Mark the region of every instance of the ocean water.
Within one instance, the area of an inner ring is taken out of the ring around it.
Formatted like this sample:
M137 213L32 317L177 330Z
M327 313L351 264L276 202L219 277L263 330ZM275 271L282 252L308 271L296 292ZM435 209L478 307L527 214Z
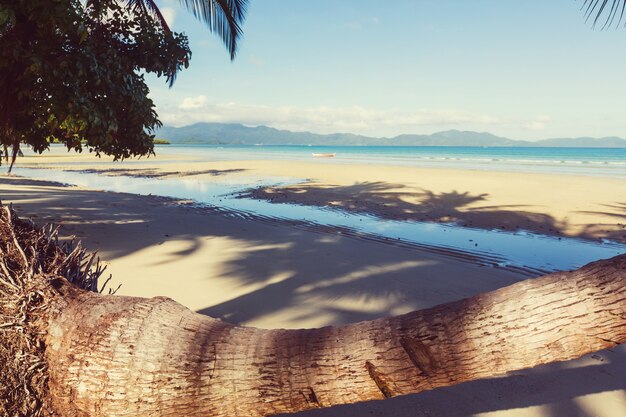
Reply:
M408 147L374 146L361 147L351 146L281 146L261 145L257 146L183 145L156 146L156 153L190 155L202 161L276 159L315 161L325 163L359 163L436 168L449 168L519 172L557 173L562 174L600 176L626 179L626 148L595 148L499 147ZM337 155L333 158L314 158L313 153L333 153Z

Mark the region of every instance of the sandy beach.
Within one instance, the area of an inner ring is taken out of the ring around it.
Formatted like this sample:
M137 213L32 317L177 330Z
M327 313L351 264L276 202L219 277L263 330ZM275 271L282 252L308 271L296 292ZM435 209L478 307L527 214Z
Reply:
M620 196L626 195L626 182L621 179L589 176L409 167L377 165L335 163L331 161L248 160L200 162L191 155L169 154L167 148L159 148L157 157L116 163L86 155L79 155L56 152L51 155L25 158L20 159L20 166L77 170L87 170L105 175L132 175L158 178L189 177L219 181L221 177L289 177L301 180L299 184L283 187L254 190L250 196L275 201L336 208L353 212L362 212L389 219L447 222L490 230L527 230L544 234L596 239L605 238L622 242L626 241L626 202Z
M112 286L122 285L118 294L148 297L165 295L195 311L240 324L269 328L321 327L395 315L459 299L507 285L527 277L505 269L490 268L442 254L323 231L308 230L277 222L256 222L193 206L188 202L152 196L107 192L18 177L0 177L0 196L4 203L12 203L21 216L32 218L37 224L56 223L64 237L77 236L90 250L97 250L113 277ZM169 155L165 149L154 159L116 163L86 155L26 157L18 161L19 167L93 171L103 175L158 177L191 177L212 181L251 177L290 177L300 180L293 186L255 189L248 194L252 198L339 209L371 215L384 219L429 221L492 230L525 230L550 235L576 237L594 241L602 238L626 243L626 183L618 179L549 174L511 173L389 166L372 169L368 165L319 162L253 160L198 162L191 156ZM626 415L626 349L619 347L565 363L553 364L496 378L389 400L299 413L303 416L516 416L587 416L616 417Z

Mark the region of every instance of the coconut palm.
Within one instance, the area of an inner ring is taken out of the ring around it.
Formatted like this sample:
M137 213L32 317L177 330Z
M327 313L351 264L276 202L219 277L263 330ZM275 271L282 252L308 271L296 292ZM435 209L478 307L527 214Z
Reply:
M582 7L587 21L592 21L594 27L600 23L603 30L615 23L619 26L622 24L626 10L626 0L585 0Z
M206 23L211 32L216 32L221 38L228 49L231 59L235 57L238 45L238 41L242 35L242 25L245 19L248 0L180 0L180 3L194 15L199 20ZM154 0L120 0L129 8L138 13L148 13L154 16L158 20L166 32L172 32L163 15Z
M150 154L153 150L151 134L160 124L142 74L151 73L165 77L171 87L179 70L188 66L190 52L186 35L172 32L154 0L36 0L20 1L0 0L0 146L0 155L11 159L10 171L23 143L27 143L37 152L47 149L50 140L60 141L70 149L82 149L81 141L86 143L90 150L120 158ZM231 59L235 57L248 2L244 0L180 0L182 4L222 39L228 49Z
M228 50L231 60L235 58L238 47L238 41L243 36L242 26L245 19L248 4L248 0L179 0L182 6L192 13L196 18L207 25L209 30L216 33L221 38ZM154 0L116 0L135 14L145 14L151 17L151 21L158 23L167 36L172 36L173 33L160 9ZM104 0L87 0L86 6L99 6ZM174 71L167 79L169 86L172 87L178 71Z

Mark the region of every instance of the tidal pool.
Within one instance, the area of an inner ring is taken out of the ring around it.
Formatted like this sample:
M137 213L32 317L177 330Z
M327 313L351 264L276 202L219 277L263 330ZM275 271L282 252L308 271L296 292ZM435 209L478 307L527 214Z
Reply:
M580 239L548 236L524 231L512 232L472 228L428 222L384 220L370 215L346 213L339 210L266 201L239 197L240 193L253 187L297 183L303 180L294 178L275 177L255 178L237 177L233 180L223 177L218 180L193 178L147 178L123 176L109 176L93 173L44 169L16 168L15 173L28 178L52 181L108 191L161 196L195 201L197 205L215 209L222 215L231 215L256 220L290 221L294 225L316 228L326 233L338 233L353 237L377 240L400 245L416 246L450 256L467 259L490 266L519 270L527 275L538 275L544 272L573 269L595 260L612 257L626 252L626 245L610 241L596 242Z

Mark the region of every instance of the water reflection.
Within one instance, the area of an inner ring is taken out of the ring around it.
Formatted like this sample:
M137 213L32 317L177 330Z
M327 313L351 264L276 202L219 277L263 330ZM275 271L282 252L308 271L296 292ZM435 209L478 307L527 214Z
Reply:
M271 202L246 198L237 198L237 194L251 187L290 184L302 181L298 179L281 177L267 177L260 179L256 177L237 177L236 182L225 177L218 180L192 178L140 178L124 176L107 176L89 173L23 168L17 168L16 174L32 178L71 184L109 191L161 196L194 200L200 205L218 210L226 215L233 215L255 219L278 219L291 221L295 226L320 227L326 232L338 233L402 245L419 246L426 250L445 252L451 256L466 258L488 265L524 270L529 275L558 270L573 269L595 260L612 257L626 252L626 245L613 242L591 242L580 239L547 236L526 232L493 231L437 223L385 220L362 214L351 214L323 208Z

